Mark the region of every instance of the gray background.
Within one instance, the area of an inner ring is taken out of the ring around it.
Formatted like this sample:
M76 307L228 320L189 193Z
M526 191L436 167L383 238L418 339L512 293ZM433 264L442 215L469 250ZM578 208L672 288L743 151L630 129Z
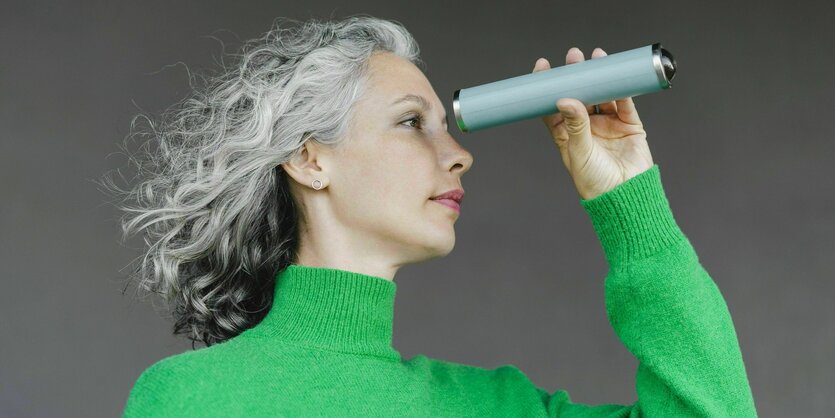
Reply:
M188 93L187 72L215 68L224 44L229 51L267 30L275 17L323 18L362 13L401 21L419 41L430 81L450 114L453 90L530 72L540 55L561 66L568 47L578 46L588 55L597 45L613 53L661 41L676 56L680 69L672 90L635 98L674 215L725 297L734 321L760 416L823 417L835 407L835 306L834 301L835 188L833 184L833 7L831 2L697 2L549 1L404 3L387 1L273 2L109 2L1 3L0 28L3 56L0 66L0 157L0 278L0 416L117 416L138 374L161 358L191 349L189 341L171 336L171 324L159 307L121 292L130 261L141 254L141 240L135 237L120 246L117 213L91 180L127 163L116 146L128 132L130 118L141 111L155 114ZM553 142L538 119L469 134L450 129L476 160L463 182L468 198L456 226L457 244L451 256L402 269L398 275L394 344L406 358L417 354L490 368L513 363L546 390L567 389L576 403L634 403L636 361L616 337L605 315L603 280L608 269L601 248Z

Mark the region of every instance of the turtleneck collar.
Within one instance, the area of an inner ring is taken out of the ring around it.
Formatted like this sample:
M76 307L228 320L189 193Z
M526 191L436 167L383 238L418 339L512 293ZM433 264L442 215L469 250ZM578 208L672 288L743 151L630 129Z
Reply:
M250 330L249 334L326 350L382 357L400 360L400 353L392 347L392 336L396 283L383 278L340 269L306 266L291 264L277 274L273 304L270 311L260 323Z

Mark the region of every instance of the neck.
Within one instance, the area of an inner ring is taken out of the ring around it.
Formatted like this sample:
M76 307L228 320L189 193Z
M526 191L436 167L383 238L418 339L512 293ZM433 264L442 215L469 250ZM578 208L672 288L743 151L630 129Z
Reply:
M390 243L382 242L373 236L360 234L353 228L346 228L337 221L335 217L320 211L313 211L321 214L314 217L320 220L312 224L302 221L301 234L299 241L298 255L293 264L307 266L336 269L355 272L388 280L393 280L399 268L404 264L402 258L402 251L397 252L390 248Z
M393 319L396 284L383 278L347 270L291 264L277 275L272 308L267 315L249 334L288 343L326 350L399 359L400 355L392 346Z

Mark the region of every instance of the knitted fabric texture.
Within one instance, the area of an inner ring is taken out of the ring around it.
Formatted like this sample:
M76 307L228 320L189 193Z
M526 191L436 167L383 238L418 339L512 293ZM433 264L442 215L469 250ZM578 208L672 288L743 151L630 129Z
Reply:
M610 268L604 281L606 314L617 336L638 361L636 379L637 402L629 405L610 404L590 405L573 402L566 390L548 391L535 385L522 371L510 364L490 369L438 360L419 355L405 360L391 344L396 283L382 278L338 269L291 265L277 274L273 307L262 322L226 342L164 358L143 371L130 391L123 413L124 417L313 417L757 417L756 410L731 316L719 289L700 263L695 250L675 222L662 186L658 164L610 191L580 203L590 217Z

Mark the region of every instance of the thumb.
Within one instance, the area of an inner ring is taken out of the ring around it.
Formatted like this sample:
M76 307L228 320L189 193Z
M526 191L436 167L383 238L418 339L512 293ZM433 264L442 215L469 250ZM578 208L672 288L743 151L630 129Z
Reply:
M591 132L589 114L584 104L578 100L570 98L560 98L556 104L564 118L565 127L569 137L568 146L568 152L570 159L573 164L584 164L589 160L594 144Z

